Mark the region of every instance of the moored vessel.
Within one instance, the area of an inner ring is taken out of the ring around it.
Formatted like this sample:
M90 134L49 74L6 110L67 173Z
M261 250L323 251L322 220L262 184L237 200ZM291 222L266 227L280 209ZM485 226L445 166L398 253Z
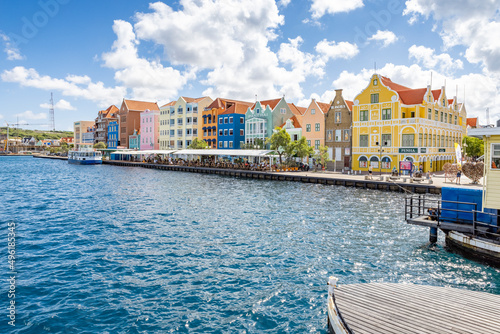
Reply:
M80 149L68 152L68 163L73 164L91 165L94 164L102 164L102 153L92 148L79 147Z

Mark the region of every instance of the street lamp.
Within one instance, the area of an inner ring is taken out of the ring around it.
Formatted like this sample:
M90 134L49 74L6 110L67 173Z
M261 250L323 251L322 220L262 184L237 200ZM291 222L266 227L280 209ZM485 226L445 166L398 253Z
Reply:
M379 150L378 148L379 154L379 173L381 177L381 165L382 161L381 160L381 156L384 151L382 148L382 146L387 146L387 141L386 141L383 143L376 142L376 145L379 146Z

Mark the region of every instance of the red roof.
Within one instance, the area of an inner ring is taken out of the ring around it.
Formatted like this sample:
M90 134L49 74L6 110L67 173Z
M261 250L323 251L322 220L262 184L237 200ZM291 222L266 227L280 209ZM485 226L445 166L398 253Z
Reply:
M172 101L162 106L161 107L161 108L169 106L174 106L176 103L176 101Z
M241 114L245 114L250 106L251 108L253 104L254 103L249 102L237 101L232 100L228 102L233 102L235 103L231 104L229 108L222 113L220 114L234 114L232 113Z
M317 102L318 105L323 113L326 114L328 111L330 107L330 104L325 103L321 102Z
M352 111L353 103L353 101L345 100L344 100L349 110Z
M206 98L208 97L191 98L187 97L181 97L188 103L196 103L201 101Z
M448 104L450 104L448 105L453 104L454 100L455 99L448 99Z
M268 105L272 111L281 100L281 98L278 99L268 100L260 101L261 106L264 108ZM253 110L255 107L256 103L254 103L251 109Z
M382 83L386 86L390 88L395 91L403 90L407 90L411 88L407 87L395 83L391 81L392 80L388 78L383 76L380 76Z
M297 117L295 115L291 117L290 120L292 120L292 125L293 123L294 128L300 128L302 127ZM285 123L284 123L279 127L283 128L286 124L286 121Z
M305 112L308 109L306 108L298 107L293 103L288 103L288 105L291 111L294 115L297 115L302 116Z
M424 101L425 93L427 92L427 88L421 88L419 89L410 89L399 91L398 92L400 98L403 103L407 105L419 104L423 102Z
M475 118L467 118L466 122L467 126L470 126L472 128L477 128L478 119L477 117Z
M124 99L124 101L127 106L129 110L142 111L147 110L145 109L154 110L159 110L159 108L156 102L149 102L132 100L128 100Z
M432 90L432 95L433 93L434 100L439 100L439 96L441 95L441 89L436 89L438 90Z

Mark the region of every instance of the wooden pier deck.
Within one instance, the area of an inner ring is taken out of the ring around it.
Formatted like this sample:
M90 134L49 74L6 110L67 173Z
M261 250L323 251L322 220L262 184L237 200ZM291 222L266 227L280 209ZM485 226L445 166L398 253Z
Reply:
M408 284L380 283L368 283L366 284L353 284L341 285L333 289L333 295L329 293L328 303L329 323L329 332L337 334L344 333L369 334L390 333L398 334L427 333L431 334L466 333L496 334L500 333L500 295L451 288ZM337 327L332 326L337 310L342 325Z

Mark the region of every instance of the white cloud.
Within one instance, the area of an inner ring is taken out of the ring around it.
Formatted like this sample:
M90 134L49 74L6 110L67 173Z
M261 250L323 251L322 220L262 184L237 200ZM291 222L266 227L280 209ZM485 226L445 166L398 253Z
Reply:
M449 54L445 53L439 54L435 54L435 50L424 46L420 46L412 45L409 49L409 58L415 58L417 62L421 63L425 67L431 69L438 69L442 72L447 73L456 69L463 69L463 62L460 60L454 60Z
M132 89L133 98L143 100L169 100L175 98L180 90L186 83L188 79L194 79L194 71L189 71L182 73L171 67L165 67L157 60L150 61L139 57L137 47L139 41L136 37L132 25L128 22L120 20L114 21L113 29L117 37L112 46L112 51L101 55L105 66L116 70L115 75L115 80L121 83L126 87Z
M348 12L364 6L363 0L348 0L350 1L342 0L312 0L312 3L310 11L312 12L312 17L317 20L326 14L331 14L333 15L337 13Z
M36 114L29 110L25 111L26 112L15 114L14 116L21 118L25 120L40 120L47 119L47 113L40 113Z
M292 1L290 0L279 0L279 4L284 7L288 6L288 4Z
M11 43L10 38L6 35L2 33L0 33L0 39L4 41L5 46L4 51L6 52L8 61L9 60L21 60L25 58L20 54L19 50L16 46Z
M442 24L440 34L447 49L457 45L464 45L466 48L465 56L469 62L482 64L489 71L500 72L500 41L498 37L500 34L500 26L498 10L500 7L500 0L481 1L480 3L474 0L461 0L457 1L451 0L436 1L430 0L407 0L404 15L409 15L411 23L417 22L421 16L427 18L431 16L438 22Z
M57 110L76 110L76 108L71 105L71 103L63 99L61 99L54 105L54 109ZM40 104L40 107L44 109L50 109L51 107L52 106L48 103L44 103Z
M102 82L89 82L83 85L79 85L73 82L63 79L59 79L41 75L33 68L28 69L22 66L17 66L10 70L5 70L0 76L3 81L17 83L23 86L36 88L44 90L56 90L61 91L64 96L69 96L77 98L83 98L98 103L100 107L106 107L121 100L126 93L126 88L117 86L112 88L105 87Z
M391 44L395 43L398 39L396 35L392 32L387 30L383 31L379 30L367 40L371 41L377 41L382 43L383 47L386 47Z
M337 43L334 41L327 41L325 38L316 45L315 50L320 54L324 56L326 60L331 59L339 59L337 58L349 59L355 56L359 53L359 49L356 44L352 44L348 42L341 42Z

